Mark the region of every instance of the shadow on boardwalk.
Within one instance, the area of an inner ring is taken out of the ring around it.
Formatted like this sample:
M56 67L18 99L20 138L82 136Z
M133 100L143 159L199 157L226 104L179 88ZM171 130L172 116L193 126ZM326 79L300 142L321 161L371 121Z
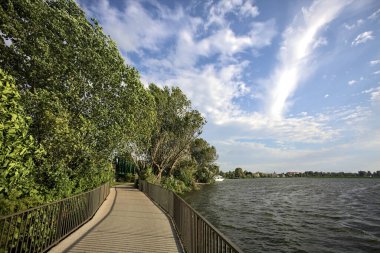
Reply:
M114 190L103 205L109 205L108 211L100 210L97 212L107 212L102 218L96 217L99 221L90 228L85 228L80 231L74 233L50 251L53 252L183 252L177 236L168 217L143 193L131 187L119 186L113 189Z

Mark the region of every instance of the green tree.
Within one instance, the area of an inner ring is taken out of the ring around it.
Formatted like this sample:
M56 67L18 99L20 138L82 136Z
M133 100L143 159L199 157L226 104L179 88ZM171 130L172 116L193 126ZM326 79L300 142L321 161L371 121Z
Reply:
M42 0L31 1L13 0L0 2L0 66L14 77L18 86L26 113L31 116L30 132L37 142L45 148L46 155L43 163L38 164L39 183L44 185L46 194L50 193L56 197L62 197L94 187L107 179L114 155L133 152L138 161L148 161L141 159L150 147L150 137L155 118L154 99L144 88L140 81L140 76L135 69L125 65L116 45L102 30L96 20L87 20L83 11L71 0L46 1Z
M156 126L157 117L154 98L149 91L145 89L140 80L140 77L137 70L133 69L125 75L124 83L128 84L121 89L115 104L114 108L119 111L117 120L120 127L119 140L117 149L118 155L122 156L129 160L132 160L137 166L137 172L140 177L143 177L143 174L151 164L148 156L151 145L151 138Z
M234 173L235 178L245 178L245 176L244 172L242 168L235 168Z
M206 121L198 111L192 109L190 102L182 91L178 87L170 88L166 87L162 89L151 83L149 89L155 100L157 118L155 128L152 135L151 142L151 147L149 153L149 158L157 176L159 182L163 173L166 175L172 175L174 171L182 160L186 160L191 159L190 148L191 143L201 134L201 130Z
M190 147L191 155L195 160L197 164L196 180L199 182L206 183L213 181L213 177L219 173L219 167L213 163L217 160L217 155L215 147L210 145L208 142L201 138L196 138L193 142Z
M21 98L13 79L7 75L0 68L0 215L11 213L25 208L38 201L38 191L33 179L33 175L35 167L34 160L40 158L43 153L43 149L38 148L33 138L29 133L29 126L31 119L26 114L23 107L20 102Z

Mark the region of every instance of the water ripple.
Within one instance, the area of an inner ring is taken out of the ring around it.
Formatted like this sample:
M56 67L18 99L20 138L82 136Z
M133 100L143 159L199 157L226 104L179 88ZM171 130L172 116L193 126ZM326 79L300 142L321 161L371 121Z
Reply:
M203 214L206 218L240 246L246 252L366 252L380 252L380 180L352 179L312 179L298 178L295 179L226 180L219 184L206 186L200 191L189 194L185 199L197 210Z

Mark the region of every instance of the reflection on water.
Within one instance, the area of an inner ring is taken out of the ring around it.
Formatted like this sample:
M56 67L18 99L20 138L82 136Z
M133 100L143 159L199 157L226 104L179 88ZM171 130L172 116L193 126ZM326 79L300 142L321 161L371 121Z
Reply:
M205 186L199 191L188 194L184 199L189 203L206 218L246 252L380 252L380 179L332 179L286 178L281 179L227 180L217 184Z

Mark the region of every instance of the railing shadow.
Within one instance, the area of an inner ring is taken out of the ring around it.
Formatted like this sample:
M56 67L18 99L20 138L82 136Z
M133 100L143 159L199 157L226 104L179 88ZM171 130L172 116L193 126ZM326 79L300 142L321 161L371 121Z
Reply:
M160 206L171 218L174 222L175 228L178 233L182 243L186 251L191 253L195 252L226 253L239 253L243 252L239 247L232 242L187 203L179 196L173 192L156 185L140 180L139 185L139 189Z
M80 237L76 240L75 240L71 246L67 248L64 252L69 252L78 244L89 234L95 230L104 220L108 218L108 217L114 209L118 193L118 188L122 188L120 187L115 186L114 188L115 190L115 196L112 203L111 207L105 216L100 220L90 229Z

